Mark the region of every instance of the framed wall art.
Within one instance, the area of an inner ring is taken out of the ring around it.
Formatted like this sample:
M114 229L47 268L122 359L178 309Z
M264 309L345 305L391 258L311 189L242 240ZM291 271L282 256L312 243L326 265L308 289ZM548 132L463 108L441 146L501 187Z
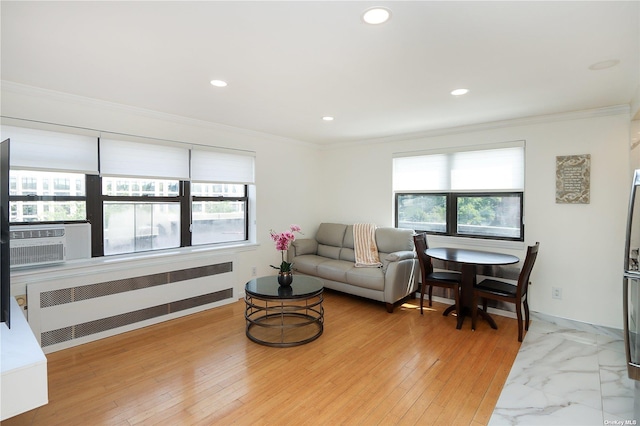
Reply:
M590 203L590 167L591 158L590 154L580 155L556 156L556 203L569 204L586 204Z

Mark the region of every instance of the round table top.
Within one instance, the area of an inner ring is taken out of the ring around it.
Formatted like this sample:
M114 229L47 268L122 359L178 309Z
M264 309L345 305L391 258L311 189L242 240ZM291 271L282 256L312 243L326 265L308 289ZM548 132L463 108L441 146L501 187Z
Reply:
M294 274L293 281L290 286L282 286L277 282L277 275L261 277L253 279L246 283L245 290L249 295L265 298L304 298L312 296L322 292L323 288L323 281L317 278L303 275L298 275Z
M521 261L518 257L511 255L499 253L474 250L453 248L430 248L426 250L426 254L431 257L442 260L468 264L485 265L500 265L513 264Z

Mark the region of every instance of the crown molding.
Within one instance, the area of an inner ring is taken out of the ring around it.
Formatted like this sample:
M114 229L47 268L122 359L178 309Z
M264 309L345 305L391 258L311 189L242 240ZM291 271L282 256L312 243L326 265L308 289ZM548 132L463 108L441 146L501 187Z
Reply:
M554 122L575 120L616 115L627 115L631 119L630 115L631 109L630 105L625 104L585 110L573 111L551 114L526 117L467 125L447 128L435 129L419 132L402 134L378 138L373 138L357 141L327 145L325 149L337 148L349 146L367 145L398 142L450 135L475 132L505 128L516 127Z

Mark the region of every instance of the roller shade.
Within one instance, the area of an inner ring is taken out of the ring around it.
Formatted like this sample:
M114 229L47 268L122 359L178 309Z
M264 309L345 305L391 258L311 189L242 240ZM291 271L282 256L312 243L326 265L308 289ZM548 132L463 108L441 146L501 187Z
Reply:
M191 155L191 178L193 181L210 182L221 182L243 184L252 184L255 182L254 163L255 157L251 154L238 154L226 152L193 149Z
M514 146L504 148L454 152L448 152L425 155L396 156L393 160L393 191L520 191L524 189L524 145L521 141Z
M98 141L96 137L9 126L1 126L1 140L11 139L11 154L10 163L11 168L49 171L60 171L93 174L98 174Z
M185 147L162 145L155 143L143 143L111 139L100 138L100 174L106 176L121 176L189 180L189 149Z

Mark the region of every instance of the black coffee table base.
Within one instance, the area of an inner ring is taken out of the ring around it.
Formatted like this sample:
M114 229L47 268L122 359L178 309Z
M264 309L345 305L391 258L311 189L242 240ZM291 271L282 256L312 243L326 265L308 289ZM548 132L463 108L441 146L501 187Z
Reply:
M301 345L316 340L323 332L324 315L323 302L323 282L318 278L295 274L292 285L288 286L279 286L276 276L270 276L255 278L245 284L245 306L246 334L249 339L257 343L274 347L288 347Z
M305 344L315 340L323 333L324 312L322 304L323 300L322 291L306 299L268 299L253 295L245 295L246 336L254 342L273 347L290 347Z

